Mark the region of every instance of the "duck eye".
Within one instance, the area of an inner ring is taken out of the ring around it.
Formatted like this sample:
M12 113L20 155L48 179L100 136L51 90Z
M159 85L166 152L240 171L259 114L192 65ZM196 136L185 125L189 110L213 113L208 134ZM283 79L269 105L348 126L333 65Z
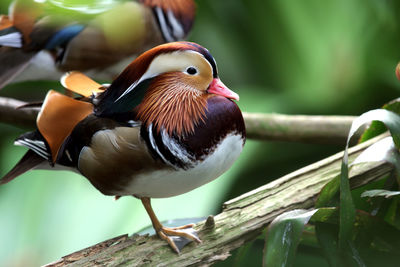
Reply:
M193 75L197 74L197 69L194 67L188 67L186 71L189 75Z

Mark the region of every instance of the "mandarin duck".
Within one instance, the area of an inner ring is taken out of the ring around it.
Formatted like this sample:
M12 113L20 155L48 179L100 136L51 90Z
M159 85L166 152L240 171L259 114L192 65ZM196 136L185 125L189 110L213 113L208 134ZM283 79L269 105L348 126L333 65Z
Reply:
M137 58L106 88L79 72L68 72L61 80L62 85L82 96L75 99L54 91L49 91L44 101L37 119L37 131L22 134L14 143L30 148L14 168L0 180L0 184L5 184L30 169L61 169L74 170L88 179L94 187L104 194L118 197L130 195L141 200L159 237L167 241L175 251L180 252L173 239L180 237L200 242L191 225L173 228L164 227L159 221L151 207L150 198L164 198L183 194L215 179L229 169L241 152L245 142L245 127L241 111L233 100L238 100L239 96L224 85L219 78L216 63L208 50L197 44L186 42L175 42L158 46L144 53Z
M52 80L58 79L67 71L75 70L87 72L101 79L114 79L126 65L136 56L150 48L163 43L183 40L188 34L192 26L195 15L195 0L132 0L101 6L101 10L94 10L88 5L84 11L81 6L64 4L62 9L59 5L63 2L51 1L15 0L10 6L8 15L0 16L0 89L12 81L48 79Z

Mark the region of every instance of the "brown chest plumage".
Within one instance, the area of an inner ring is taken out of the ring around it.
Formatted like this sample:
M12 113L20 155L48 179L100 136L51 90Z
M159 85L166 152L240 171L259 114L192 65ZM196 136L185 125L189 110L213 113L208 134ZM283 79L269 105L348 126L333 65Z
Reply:
M102 130L96 132L86 146L82 147L78 162L78 168L91 182L97 188L103 193L109 195L120 195L125 193L124 187L129 185L137 176L149 174L155 171L166 170L170 171L193 168L210 156L228 135L239 135L243 140L240 146L244 146L245 132L244 122L240 110L234 102L223 97L214 96L207 99L204 119L195 126L193 133L180 136L174 134L166 136L165 128L158 132L156 127L152 125L148 126L144 125L135 127L128 127L116 126L112 129ZM181 158L178 151L171 151L171 142L181 150ZM96 120L94 116L86 120ZM105 120L98 117L97 120Z

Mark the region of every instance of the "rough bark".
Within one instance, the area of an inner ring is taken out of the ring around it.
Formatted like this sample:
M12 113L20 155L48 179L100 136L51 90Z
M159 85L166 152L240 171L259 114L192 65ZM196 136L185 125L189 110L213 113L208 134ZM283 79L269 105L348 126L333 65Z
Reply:
M275 217L287 211L294 209L309 209L313 207L320 191L324 185L339 174L343 151L330 157L298 170L272 182L236 198L223 203L223 212L200 223L195 226L203 243L198 245L191 243L182 250L180 255L175 254L165 243L154 236L120 236L67 256L46 266L134 266L138 265L151 266L206 266L229 257L231 251L252 240L259 236L262 232ZM389 175L393 169L390 164L379 162L374 163L365 163L352 167L349 174L352 187L357 187ZM382 137L378 137L350 149L350 162L367 147Z

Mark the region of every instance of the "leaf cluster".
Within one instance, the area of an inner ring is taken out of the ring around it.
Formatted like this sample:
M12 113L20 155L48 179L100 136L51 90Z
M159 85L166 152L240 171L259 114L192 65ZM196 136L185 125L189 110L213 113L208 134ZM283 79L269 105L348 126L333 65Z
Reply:
M235 261L237 265L241 265L255 243L264 239L263 266L301 266L299 259L306 253L311 254L314 259L319 258L322 264L333 266L395 266L399 259L398 252L400 248L400 214L399 210L400 190L399 166L400 162L399 152L400 144L400 100L398 99L387 104L381 109L369 111L363 114L354 121L349 133L342 161L341 173L327 184L321 191L313 210L292 210L277 217L254 243L241 248L237 254ZM373 161L384 161L395 166L393 173L376 182L370 183L362 187L351 190L349 182L349 172L354 166ZM350 141L360 127L367 123L371 123L358 142L363 142L383 133L389 129L390 135L371 146L350 163L348 159L348 149Z

